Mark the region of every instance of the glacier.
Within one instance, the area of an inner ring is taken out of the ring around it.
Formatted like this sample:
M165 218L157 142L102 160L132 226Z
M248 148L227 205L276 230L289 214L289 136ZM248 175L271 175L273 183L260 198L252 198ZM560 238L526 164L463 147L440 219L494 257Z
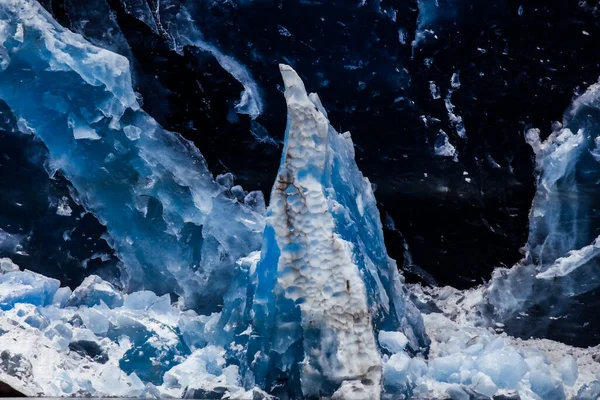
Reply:
M335 131L317 94L309 94L293 67L279 64L288 114L283 153L267 209L262 192L245 192L230 173L213 178L199 150L176 133L165 130L143 110L134 90L128 60L61 27L37 2L30 0L0 0L0 97L19 121L19 129L42 140L48 152L47 173L64 175L73 186L72 200L106 226L106 238L120 259L120 274L107 280L90 272L74 287L20 266L9 258L0 259L0 380L28 396L89 396L260 399L282 398L383 399L592 399L600 396L600 379L594 348L579 348L545 339L517 338L531 320L527 309L537 305L553 309L545 317L568 321L568 300L597 289L598 209L592 188L597 184L600 141L596 133L599 85L576 99L559 127L543 142L538 131L530 130L526 136L535 153L539 178L532 210L526 258L511 270L497 270L490 284L467 291L407 284L386 249L373 186L357 167L355 148L349 133ZM145 3L127 9L158 33L166 32ZM70 199L60 200L56 212L71 215ZM255 113L248 102L241 101L239 112ZM446 136L442 157L453 156Z

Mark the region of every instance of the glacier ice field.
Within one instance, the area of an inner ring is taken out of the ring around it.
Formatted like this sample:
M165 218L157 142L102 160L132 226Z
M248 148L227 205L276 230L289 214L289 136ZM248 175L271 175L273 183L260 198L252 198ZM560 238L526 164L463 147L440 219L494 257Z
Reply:
M600 346L578 347L526 333L543 327L548 318L569 321L577 309L598 315L598 297L584 303L579 296L600 291L600 93L600 84L591 84L577 96L548 136L531 126L523 137L534 153L536 183L522 259L513 266L496 267L489 281L466 290L408 282L387 250L374 185L360 171L352 135L337 128L345 122L332 120L317 93L308 93L299 71L284 63L271 65L280 73L280 94L286 105L287 124L282 145L256 126L251 135L281 152L281 161L268 198L260 190L245 191L230 173L213 176L199 148L178 133L166 129L144 109L149 101L136 92L130 60L118 49L124 44L115 30L106 30L112 49L64 27L36 0L0 0L0 133L17 146L27 146L39 169L29 166L42 182L67 182L68 191L56 195L48 228L56 224L65 253L78 251L70 246L79 228L60 228L61 219L92 214L106 231L98 239L113 251L98 250L82 265L61 272L21 267L19 260L28 255L21 236L0 229L0 250L16 255L0 258L0 382L27 396L231 399L478 399L591 400L600 398ZM189 46L208 53L243 87L233 112L255 118L264 112L264 99L248 68L206 40L189 13L195 2L174 2L160 13L149 8L158 2L120 0L129 14L157 34L164 35L175 53ZM455 135L440 130L432 147L436 157L458 159L455 139L470 135L452 97L465 78L455 73L443 102ZM414 47L429 40L441 6L435 2L420 0ZM441 98L437 85L431 83L431 96Z

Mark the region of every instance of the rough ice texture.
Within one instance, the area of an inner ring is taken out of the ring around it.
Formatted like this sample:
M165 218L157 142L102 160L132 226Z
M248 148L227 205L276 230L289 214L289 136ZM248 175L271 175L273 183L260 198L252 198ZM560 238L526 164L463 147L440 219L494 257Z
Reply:
M106 225L114 246L124 264L122 276L124 286L130 291L146 288L161 294L175 293L184 297L186 306L214 310L221 304L237 259L259 248L264 221L263 202L255 201L249 206L232 194L230 190L216 183L207 169L203 157L193 145L176 134L164 130L138 106L131 84L129 65L126 58L87 43L81 36L63 29L34 1L1 0L0 5L0 53L4 57L0 75L0 94L18 117L23 119L45 143L51 156L51 168L62 170L78 192L80 201ZM254 193L249 195L252 201L263 195Z
M530 215L530 228L525 258L511 270L497 269L486 292L486 306L481 310L495 320L507 323L508 331L524 336L535 335L545 335L549 324L562 324L554 329L562 340L576 340L582 324L590 321L572 320L579 314L587 314L573 311L588 306L589 302L579 300L577 296L591 296L600 286L600 199L595 193L600 177L600 162L594 155L598 140L598 127L600 123L600 86L594 85L584 94L575 100L571 108L565 114L563 124L544 141L540 141L540 131L532 128L525 135L535 154L538 177L537 188ZM542 317L534 321L518 313L533 314L528 311L535 308Z
M0 309L4 310L12 308L17 303L26 303L43 306L51 303L54 295L61 284L58 280L52 279L30 271L24 271L12 271L4 273L0 276Z
M233 298L247 300L227 303L223 313L230 328L235 326L240 337L250 336L247 342L239 342L247 347L248 373L260 387L269 388L274 394L296 396L332 396L342 398L351 392L360 397L378 398L381 390L381 360L376 338L378 330L402 331L407 338L408 351L414 353L426 351L428 343L419 313L409 301L395 263L387 255L383 241L382 228L370 183L359 171L354 160L354 148L348 133L339 134L329 124L326 113L316 95L308 96L301 80L293 69L285 65L280 65L288 108L288 121L284 151L267 214L267 223L260 260L248 260L244 269L248 273L249 290L242 285L235 288ZM250 328L235 322L234 313L240 306L244 306Z
M592 348L576 348L561 343L543 339L517 339L502 332L503 326L499 323L493 328L484 327L474 313L465 313L471 308L475 309L481 300L483 287L464 292L449 287L441 288L423 288L415 285L411 288L422 304L431 303L436 306L437 312L424 311L424 320L427 333L431 341L429 359L416 358L406 359L393 356L384 362L384 380L387 390L383 397L394 399L394 389L409 386L412 398L443 399L487 399L502 395L523 400L540 400L581 398L592 399L597 397L589 396L586 391L593 392L600 373L595 357L598 353L600 346Z

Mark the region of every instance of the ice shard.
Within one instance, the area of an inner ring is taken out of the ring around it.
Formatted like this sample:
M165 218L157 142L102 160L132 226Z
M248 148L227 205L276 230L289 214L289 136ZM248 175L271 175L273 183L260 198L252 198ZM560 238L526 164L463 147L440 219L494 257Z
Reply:
M127 290L151 289L159 294L173 293L184 297L186 306L213 311L221 304L237 259L260 247L264 216L258 193L249 194L247 205L231 193L230 188L217 184L206 167L203 157L193 145L176 134L164 130L140 108L131 84L128 59L92 45L82 38L58 25L38 3L33 1L1 0L0 5L0 94L18 118L22 118L49 149L51 168L61 170L73 185L86 209L92 211L107 228L117 252L124 264L122 279Z
M247 114L254 120L262 113L264 107L259 87L249 70L232 56L225 54L215 45L205 40L200 28L195 23L190 11L197 7L194 2L180 1L170 1L156 2L154 7L150 7L146 1L132 0L121 0L126 12L138 19L163 37L172 50L182 53L185 46L195 47L213 55L221 67L242 85L244 89L235 107L236 111L241 114Z
M420 314L409 300L394 261L388 257L384 244L381 223L371 185L358 168L354 159L354 148L349 133L338 134L330 125L317 94L308 95L302 81L290 66L280 65L288 111L288 118L284 150L278 174L272 191L260 259L247 260L243 269L248 275L250 290L238 285L233 289L236 294L222 312L226 322L237 329L237 342L246 346L247 376L251 376L254 384L271 391L275 395L292 397L331 396L344 399L349 392L370 399L379 398L382 385L381 354L376 339L379 331L402 331L407 338L407 351L413 354L427 351L428 343ZM240 309L245 309L247 327L234 318Z
M527 132L526 139L534 150L538 175L537 187L530 215L530 226L525 258L511 270L500 269L495 271L492 281L487 291L487 308L484 313L492 313L497 320L508 321L507 331L522 335L551 336L572 343L584 344L582 336L592 339L599 332L589 301L582 301L587 296L593 298L600 284L600 200L595 193L600 177L600 162L595 154L598 148L600 124L600 85L596 84L590 87L585 94L576 99L566 113L562 124L557 124L554 131L545 141L540 140L540 130L532 129ZM579 330L586 328L592 330L591 335L578 335Z

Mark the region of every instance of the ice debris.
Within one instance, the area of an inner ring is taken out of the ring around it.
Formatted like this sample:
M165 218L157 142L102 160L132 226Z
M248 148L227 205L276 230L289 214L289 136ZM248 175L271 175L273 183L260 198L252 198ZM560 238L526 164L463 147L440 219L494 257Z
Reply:
M258 388L247 391L242 388L236 366L225 366L219 355L225 354L225 349L211 345L190 353L191 345L200 341L199 337L205 333L201 330L189 330L190 321L204 318L191 311L182 311L179 303L171 303L168 295L162 296L146 291L130 293L108 307L104 300L92 306L92 299L115 299L106 293L114 293L109 283L95 276L74 290L72 298L90 299L87 305L82 303L66 305L51 301L59 292L70 293L67 287L58 289L58 282L27 271L0 274L1 285L10 284L13 292L9 302L3 297L0 324L0 345L2 349L0 356L0 379L25 394L32 396L95 396L144 397L149 395L183 397L187 391L238 398L269 398Z

